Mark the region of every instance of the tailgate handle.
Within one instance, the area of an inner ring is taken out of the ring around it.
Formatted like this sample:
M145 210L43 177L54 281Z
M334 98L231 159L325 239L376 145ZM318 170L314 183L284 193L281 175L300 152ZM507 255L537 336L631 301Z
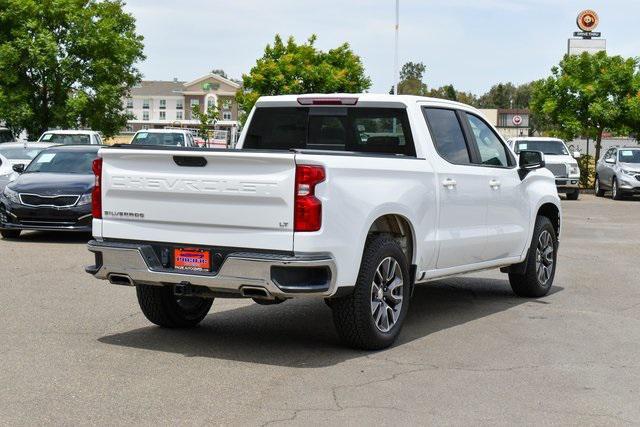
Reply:
M199 156L173 156L174 161L178 166L187 167L203 167L207 164L207 160L203 157Z

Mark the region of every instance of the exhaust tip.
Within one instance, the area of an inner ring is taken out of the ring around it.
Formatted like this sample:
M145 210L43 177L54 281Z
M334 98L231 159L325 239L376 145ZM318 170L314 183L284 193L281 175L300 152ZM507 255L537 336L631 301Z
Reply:
M261 287L247 286L243 286L241 289L241 294L243 297L263 299L275 299L266 289Z
M112 284L117 285L132 286L134 285L130 277L126 275L114 274L110 274L108 277L108 281Z

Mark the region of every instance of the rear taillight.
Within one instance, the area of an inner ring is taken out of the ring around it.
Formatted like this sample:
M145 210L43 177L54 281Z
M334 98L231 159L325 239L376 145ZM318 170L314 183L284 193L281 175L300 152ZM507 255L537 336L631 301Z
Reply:
M315 188L317 184L325 180L325 171L322 166L308 165L296 165L296 172L295 197L294 220L294 230L297 232L304 232L317 231L321 228L322 220L322 205L320 200L315 197Z
M92 214L93 218L98 219L102 218L101 188L102 174L102 170L103 158L97 158L93 161L92 168L95 178L95 183L92 192Z

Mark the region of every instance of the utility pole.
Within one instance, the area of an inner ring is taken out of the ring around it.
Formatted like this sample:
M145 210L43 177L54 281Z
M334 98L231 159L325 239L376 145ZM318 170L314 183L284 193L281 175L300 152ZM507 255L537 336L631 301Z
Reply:
M398 72L398 53L399 31L399 0L395 0L395 36L394 59L394 67L393 82L394 80L393 91L394 95L398 95L398 81L399 77Z

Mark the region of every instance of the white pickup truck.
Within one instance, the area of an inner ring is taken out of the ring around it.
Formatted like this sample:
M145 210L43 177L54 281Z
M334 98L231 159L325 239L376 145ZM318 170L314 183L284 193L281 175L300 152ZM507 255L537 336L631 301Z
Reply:
M444 100L407 96L339 94L263 97L258 100L234 150L125 145L102 148L95 163L96 185L93 194L93 236L88 249L95 254L95 264L85 268L90 274L113 284L135 286L141 310L151 322L166 327L189 327L198 324L207 314L215 297L246 297L263 304L279 303L292 298L323 297L332 310L338 334L348 345L365 349L380 349L392 344L400 332L415 284L453 275L494 268L507 272L514 293L526 297L543 297L553 284L561 223L561 208L553 176L546 168L542 152L521 150L518 161L494 128L473 107Z

